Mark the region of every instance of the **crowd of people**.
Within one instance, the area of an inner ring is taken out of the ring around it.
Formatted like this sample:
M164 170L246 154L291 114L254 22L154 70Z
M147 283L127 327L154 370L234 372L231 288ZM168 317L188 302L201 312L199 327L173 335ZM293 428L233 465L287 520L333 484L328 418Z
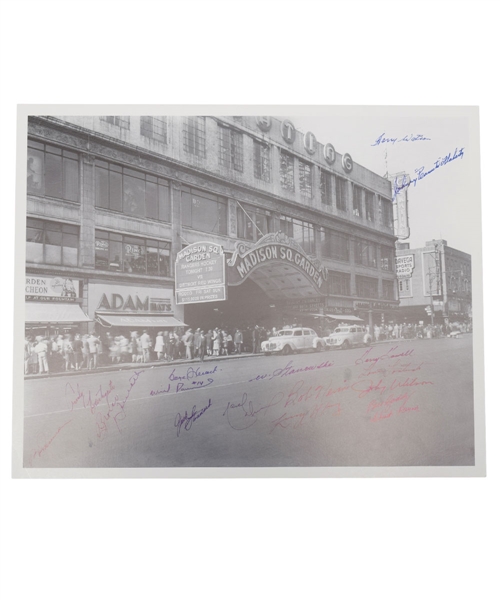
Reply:
M189 328L185 330L177 329L153 333L146 330L114 335L108 331L101 335L94 332L87 334L70 334L50 336L26 336L24 348L25 374L46 374L53 372L92 370L100 366L127 363L149 363L157 361L194 360L202 361L208 356L225 356L244 353L260 353L261 342L278 333L275 327L268 330L256 325L240 329L216 328L206 330ZM464 332L470 330L470 325L460 324L447 325L395 324L374 325L373 337L375 342L392 339L406 339L442 337L458 331ZM321 332L317 335L328 335L329 331Z
M194 360L203 361L206 356L227 356L235 354L260 352L260 344L271 333L256 325L254 328L236 329L232 330L215 327L207 330L187 328L184 332L177 329L153 333L145 330L141 333L133 331L128 334L112 335L109 331L102 335L98 335L94 332L87 334L67 334L48 337L42 336L26 336L24 346L25 374L44 374L53 372L91 370L101 366L125 363L149 363L157 361Z

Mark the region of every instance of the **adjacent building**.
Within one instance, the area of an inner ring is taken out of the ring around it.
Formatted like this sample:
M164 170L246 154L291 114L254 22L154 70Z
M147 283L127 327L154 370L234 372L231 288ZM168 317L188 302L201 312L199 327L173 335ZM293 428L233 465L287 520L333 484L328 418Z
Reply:
M465 252L449 247L445 239L427 241L425 247L411 249L408 243L397 242L396 259L396 272L398 279L398 289L400 301L400 317L402 321L415 323L421 321L425 324L432 322L437 323L469 323L472 317L471 284L471 256Z
M47 117L30 117L28 127L26 279L26 324L31 333L39 330L49 334L105 328L126 329L166 329L177 326L232 327L259 324L278 327L289 322L320 325L327 319L364 320L370 324L392 319L398 305L394 253L393 207L390 181L357 164L348 153L339 154L331 143L320 144L313 132L300 133L291 121L267 116L139 116ZM175 260L181 249L198 242L222 246L227 268L227 299L214 302L176 304ZM447 310L465 311L464 306L457 307L447 295Z

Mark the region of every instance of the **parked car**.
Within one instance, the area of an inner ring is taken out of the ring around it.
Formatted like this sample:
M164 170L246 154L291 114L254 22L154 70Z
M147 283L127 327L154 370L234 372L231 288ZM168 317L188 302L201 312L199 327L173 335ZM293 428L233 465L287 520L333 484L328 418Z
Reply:
M323 351L326 347L324 340L318 336L314 330L307 328L289 328L278 331L278 334L261 343L261 350L267 355L279 353L285 355L306 350Z
M325 343L327 348L331 349L338 348L346 349L355 346L366 345L370 345L372 340L370 334L366 332L364 327L357 325L350 325L348 326L339 326L329 336L324 338Z

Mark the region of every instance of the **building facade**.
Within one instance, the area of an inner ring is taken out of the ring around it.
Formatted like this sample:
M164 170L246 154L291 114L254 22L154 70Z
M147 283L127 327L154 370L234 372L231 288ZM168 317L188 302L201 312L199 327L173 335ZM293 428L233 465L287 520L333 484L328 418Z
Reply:
M426 324L433 321L438 324L455 323L470 323L472 315L471 280L471 255L449 247L445 239L427 241L425 247L410 249L409 243L398 243L396 253L396 270L398 278L398 285L401 318L409 323L422 321Z
M390 182L354 162L349 154L339 154L331 143L319 144L314 133L298 131L290 121L272 117L150 116L88 116L84 117L30 117L28 125L26 284L26 321L28 329L51 333L107 327L164 329L177 326L232 327L257 324L279 327L292 321L323 325L325 320L362 318L371 325L388 317L398 306L394 254L393 208ZM226 300L182 305L175 302L175 258L183 248L199 241L223 246L230 276Z

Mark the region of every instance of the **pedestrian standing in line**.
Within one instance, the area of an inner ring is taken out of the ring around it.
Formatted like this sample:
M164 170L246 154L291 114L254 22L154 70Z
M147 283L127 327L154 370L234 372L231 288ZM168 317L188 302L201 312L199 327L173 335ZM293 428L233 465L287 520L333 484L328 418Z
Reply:
M87 340L89 349L89 364L88 369L97 369L97 356L99 341L95 335L93 331L89 336Z
M213 355L215 356L219 356L220 347L219 334L218 330L216 327L213 332L212 341L212 347Z
M120 362L122 363L126 363L130 362L129 341L127 337L123 335L121 336L120 337L119 345L120 355Z
M258 325L256 325L252 333L253 351L254 354L258 352L259 348L260 337L260 333Z
M234 339L234 343L236 348L236 352L237 354L241 354L241 349L243 341L243 338L242 333L238 328L235 333Z
M198 355L201 362L203 362L206 353L207 345L207 338L205 335L203 330L200 331L199 344L199 351Z
M163 332L159 331L156 337L154 352L155 351L156 352L158 361L162 360L164 353L165 348L164 343Z
M75 363L74 354L74 350L71 336L67 333L63 342L63 354L65 362L65 370L68 371L75 368L74 361Z
M197 328L193 336L193 338L194 358L198 357L199 353L200 345L200 328Z
M34 348L38 358L39 370L39 374L49 373L47 358L48 350L46 341L39 335L36 339L37 343Z
M27 336L25 337L24 348L24 371L25 375L29 373L29 369L31 354L32 342L31 337Z
M227 331L227 336L226 340L227 346L227 354L230 355L233 353L233 346L234 346L233 342L233 338L229 331L228 333Z
M188 328L182 338L185 348L185 357L188 361L192 359L193 342L193 336L192 329Z
M210 328L207 332L206 337L206 350L208 356L212 355L213 341L213 332Z
M144 363L149 362L150 358L150 349L152 345L150 336L146 330L144 330L143 333L140 338L141 346L143 357L143 361Z
M76 333L75 338L73 344L74 354L75 370L80 370L82 366L83 360L83 343L81 339L81 335Z

